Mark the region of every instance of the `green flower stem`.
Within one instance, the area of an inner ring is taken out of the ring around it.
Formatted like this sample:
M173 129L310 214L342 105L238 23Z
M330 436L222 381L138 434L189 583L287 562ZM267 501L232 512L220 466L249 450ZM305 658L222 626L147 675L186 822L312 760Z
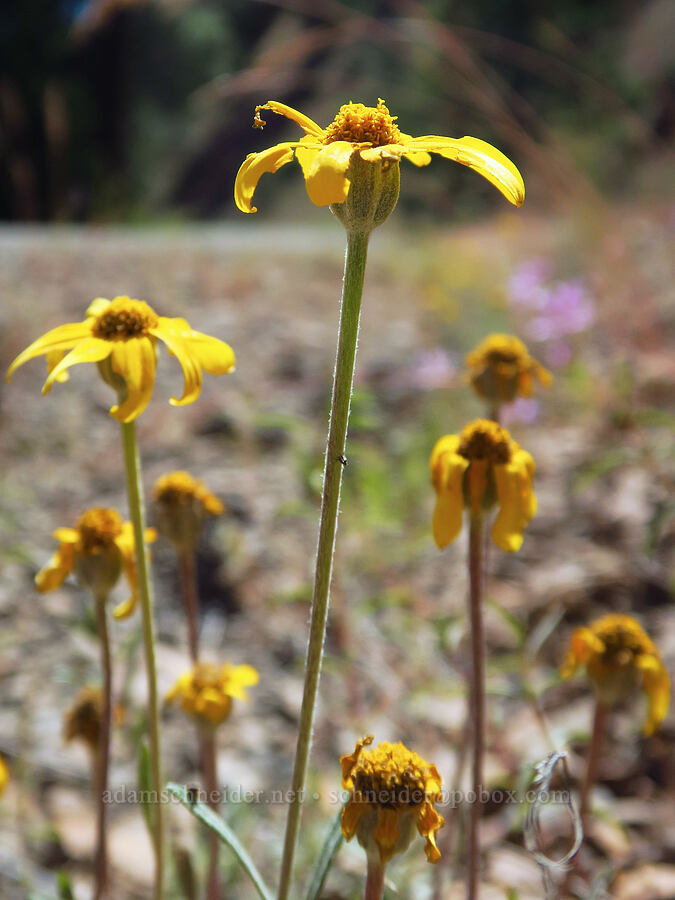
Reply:
M139 593L141 605L144 647L148 686L149 745L151 762L151 786L155 799L152 819L153 823L152 838L155 855L155 871L154 900L164 900L164 862L163 813L161 799L162 781L160 747L159 716L152 591L150 582L148 554L145 539L145 517L141 486L141 469L136 435L135 422L121 423L121 428L126 474L129 510L134 531Z
M101 648L102 676L102 705L99 741L94 764L94 789L97 806L97 838L96 843L94 900L101 900L106 896L108 881L107 828L107 809L108 805L105 801L105 793L108 787L108 780L112 723L112 669L110 645L106 606L107 600L107 592L94 596L95 601L98 635Z
M310 633L306 659L305 678L289 808L288 812L278 894L278 900L287 900L290 888L312 734L328 612L330 586L344 456L360 317L360 312L369 234L348 232L337 351L325 461L322 501L310 626Z
M484 539L484 514L480 512L471 515L469 543L469 609L472 658L471 681L471 716L473 723L472 762L472 788L474 792L474 801L470 804L469 817L467 877L467 900L476 900L478 893L480 862L479 827L481 816L481 798L483 787L483 777L486 717L485 686L485 656L483 619Z

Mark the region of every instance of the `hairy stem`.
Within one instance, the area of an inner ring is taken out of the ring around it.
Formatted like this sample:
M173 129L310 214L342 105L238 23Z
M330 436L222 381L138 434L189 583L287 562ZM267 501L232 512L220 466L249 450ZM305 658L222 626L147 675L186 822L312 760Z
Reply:
M161 800L162 783L158 696L155 646L156 642L148 555L145 539L145 516L141 485L141 470L136 435L135 422L121 424L122 439L125 463L129 510L134 532L139 594L141 606L143 638L148 688L148 710L149 744L151 763L151 787L156 800L153 807L153 831L151 836L155 857L154 900L164 900L164 860L163 815Z
M329 603L329 595L342 473L345 462L344 456L360 317L361 302L369 234L348 233L337 351L325 461L322 499L309 639L306 660L304 688L285 837L278 895L278 900L288 900L311 742Z
M97 805L97 834L96 843L94 900L101 900L107 895L108 883L107 824L107 804L105 800L105 793L108 788L108 780L112 723L112 666L106 606L107 592L95 596L97 627L101 650L102 674L102 706L98 748L94 767L95 775L94 789Z
M472 788L474 792L474 802L470 804L469 817L468 846L467 900L476 900L478 893L480 862L479 827L481 816L481 798L483 787L483 775L486 715L485 708L485 658L482 602L483 596L484 561L483 557L484 543L483 534L484 526L483 513L470 515L469 568L470 589L469 594L469 609L472 659L471 690L471 714L473 721L472 762Z

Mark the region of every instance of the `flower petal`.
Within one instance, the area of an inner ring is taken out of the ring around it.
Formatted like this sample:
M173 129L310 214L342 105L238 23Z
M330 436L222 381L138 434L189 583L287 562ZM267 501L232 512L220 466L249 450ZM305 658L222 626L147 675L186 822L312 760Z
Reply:
M51 389L55 381L60 381L64 372L72 365L89 362L98 362L108 357L112 351L114 344L99 338L87 337L82 340L56 365L50 371L42 389L42 394L47 394Z
M420 167L428 165L431 160L431 155L426 151L407 149L406 146L403 156L416 166ZM402 133L401 134L402 143L404 146L413 140L413 136Z
M135 610L138 600L138 581L136 563L135 545L133 527L130 522L124 522L122 533L116 538L115 542L121 554L126 579L131 591L131 596L125 601L117 605L113 611L113 617L118 620L128 618ZM154 528L146 528L145 533L145 543L152 543L156 538L156 532Z
M299 146L300 142L284 142L276 145L258 153L251 153L246 157L239 170L236 177L234 191L235 202L239 210L246 213L256 213L258 209L250 204L259 180L264 173L274 173L293 159L294 149Z
M398 809L391 809L382 807L378 807L378 820L374 835L374 840L379 850L381 863L386 863L393 856L395 848L399 838L399 829L398 824L401 813Z
M359 802L351 798L343 808L341 815L341 828L342 834L347 841L351 840L355 835L361 820L369 805L367 803Z
M105 298L95 298L89 305L86 311L86 317L97 317L113 302Z
M432 482L437 494L437 498L432 523L434 539L440 550L456 539L461 531L464 505L463 492L463 476L469 461L455 453L460 442L458 435L447 435L437 441L432 451L430 462Z
M426 801L421 807L418 815L417 824L418 830L421 835L426 838L425 851L428 862L435 863L440 859L441 855L436 843L435 836L436 832L444 825L444 820L443 816L439 814L430 802Z
M146 407L150 399L154 385L156 364L156 351L154 343L148 336L114 342L111 362L113 370L125 380L127 397L121 405L115 405L110 408L110 414L121 422L127 423L137 418Z
M257 108L258 111L268 109L278 114L290 119L300 126L308 135L321 141L325 135L325 131L315 122L307 116L291 107L277 101L268 101Z
M160 317L157 328L150 330L152 334L158 337L165 343L171 354L176 357L183 371L184 379L183 395L178 399L173 396L170 400L171 405L186 405L197 399L201 390L202 382L202 373L198 362L191 352L191 348L186 337L188 333L189 326L186 320L177 318L173 319Z
M71 349L82 340L91 335L91 325L87 321L79 323L69 323L50 330L31 344L15 358L9 367L5 377L8 384L15 370L29 360L52 351L66 351Z
M480 174L496 187L514 206L521 206L524 201L525 191L522 176L511 160L490 144L477 138L465 137L458 139L430 135L411 139L407 146L414 150L419 150L435 153L445 158L467 166Z
M300 140L298 145L295 150L295 156L301 167L305 178L308 176L311 166L322 147L313 137L307 136Z
M75 553L74 545L71 543L62 543L46 565L39 571L35 577L35 583L39 592L45 592L53 590L59 587L73 568Z
M186 337L186 342L192 356L196 361L206 372L216 375L229 373L235 369L235 358L234 351L227 343L216 338L195 331L191 331L190 335Z
M323 147L314 159L305 177L306 189L312 203L318 206L326 206L336 203L343 203L349 191L350 182L346 175L352 155L355 150L354 145L346 141L335 141Z
M508 552L517 552L522 545L524 528L536 512L536 499L532 487L532 479L534 472L534 462L531 456L518 448L514 454L510 463L493 467L500 509L492 530L492 538L499 547Z
M643 654L637 659L637 665L643 672L643 690L647 695L649 703L648 717L644 727L644 736L650 736L665 718L668 712L670 700L670 681L668 673L658 656Z

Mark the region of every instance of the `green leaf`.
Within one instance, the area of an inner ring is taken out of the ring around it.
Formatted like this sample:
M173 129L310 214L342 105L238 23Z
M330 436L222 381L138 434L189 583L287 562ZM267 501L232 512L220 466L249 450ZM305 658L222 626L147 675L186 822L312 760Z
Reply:
M310 878L309 885L305 894L305 900L318 900L320 894L335 856L343 843L343 836L341 830L341 810L331 826L327 834Z
M150 755L147 743L141 742L139 746L137 773L140 801L143 814L151 839L153 832L153 823L154 817L153 806L148 801L149 796L152 789Z
M486 604L496 612L513 633L520 647L522 647L524 643L526 635L526 627L517 617L492 598L487 598Z
M251 858L234 833L226 824L223 819L207 806L201 803L190 801L186 787L170 781L167 786L168 791L172 794L200 821L217 834L220 839L232 850L239 862L251 879L262 900L273 900L272 893L265 883Z
M57 887L59 900L75 900L71 885L70 880L67 874L61 872L57 874Z

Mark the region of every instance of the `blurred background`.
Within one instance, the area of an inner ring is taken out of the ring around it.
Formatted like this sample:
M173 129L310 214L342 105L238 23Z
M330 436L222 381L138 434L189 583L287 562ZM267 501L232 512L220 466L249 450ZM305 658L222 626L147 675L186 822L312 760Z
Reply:
M665 0L389 2L186 0L27 0L0 5L0 368L49 327L80 320L93 297L128 294L231 343L237 355L236 373L206 380L198 402L176 410L166 403L182 384L175 359L161 356L153 400L138 422L148 504L154 480L171 469L187 468L223 499L227 511L208 523L198 555L205 658L256 665L262 678L220 731L219 771L229 789L286 790L290 781L301 693L344 238L329 211L311 206L297 164L260 180L256 216L240 215L233 206L234 175L246 154L298 134L295 125L268 113L264 133L251 128L255 104L277 98L327 125L343 102L386 103L407 134L472 135L492 142L516 162L526 180L527 202L517 211L475 173L437 158L421 170L403 162L399 206L371 241L324 670L310 781L297 872L302 885L337 809L338 761L364 733L406 744L437 764L449 788L463 785L467 671L465 539L439 554L431 539L428 457L436 439L486 412L467 385L463 356L492 330L516 333L554 376L553 386L504 410L510 433L536 459L539 510L517 555L492 551L487 617L489 710L488 781L495 794L486 812L484 898L542 900L541 873L523 845L526 804L499 802L497 791L524 790L552 743L541 723L542 709L556 747L567 747L573 786L582 777L594 701L584 679L562 684L557 672L573 629L611 611L635 615L657 642L671 673L675 659L675 391L675 160L675 6ZM0 388L0 750L12 779L0 803L0 896L5 900L56 900L58 872L67 874L78 900L91 894L94 812L85 750L63 740L62 716L81 686L101 678L95 624L88 598L72 578L52 594L36 595L33 578L56 548L51 533L94 505L127 510L117 426L107 413L113 398L90 365L74 367L69 382L40 397L45 362L36 359ZM583 860L591 877L576 896L660 900L675 897L673 715L652 739L640 737L645 709L638 698L613 714L600 771L596 818ZM135 786L139 742L145 727L145 691L138 617L114 626L117 695L125 712L113 744L112 788ZM419 841L390 866L392 898L447 900L463 897L461 815L446 808L440 865L427 866ZM137 805L120 801L110 812L114 900L150 897L151 850ZM153 548L162 692L189 664L175 558L161 539ZM232 800L222 811L272 884L277 877L286 807ZM200 778L195 737L179 710L163 715L166 777L187 783ZM190 852L197 874L206 866L205 846L187 813L171 808L171 899L189 896L177 877ZM325 888L324 900L357 900L362 893L363 852L353 843L342 849ZM256 896L231 856L222 852L223 879L236 900ZM547 833L552 851L564 853L570 837L564 809L552 809Z
M350 99L374 104L381 93L409 134L476 134L509 152L528 173L529 201L547 205L595 189L623 195L639 187L658 191L664 156L675 129L673 14L669 1L627 2L569 0L559 3L386 0L344 3L335 0L89 0L30 0L4 5L0 15L0 218L17 221L86 222L209 219L233 216L232 182L243 155L261 146L261 134L251 129L252 107L267 98L278 98L307 112L325 126L341 103ZM473 213L490 195L447 166L435 165L430 172L409 173L401 202L408 214L446 216L466 207ZM287 207L278 187L266 206ZM286 127L274 124L265 135Z

